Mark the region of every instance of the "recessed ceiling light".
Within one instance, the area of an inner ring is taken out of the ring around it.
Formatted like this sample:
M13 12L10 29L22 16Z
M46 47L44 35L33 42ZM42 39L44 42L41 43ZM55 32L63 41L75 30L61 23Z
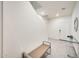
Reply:
M47 16L48 15L46 11L45 10L37 9L37 13L41 16Z
M38 13L42 16L47 16L47 13L43 11L42 11Z
M56 13L56 16L59 16L59 13Z
M45 12L44 13L43 11L39 13L43 16L45 15Z

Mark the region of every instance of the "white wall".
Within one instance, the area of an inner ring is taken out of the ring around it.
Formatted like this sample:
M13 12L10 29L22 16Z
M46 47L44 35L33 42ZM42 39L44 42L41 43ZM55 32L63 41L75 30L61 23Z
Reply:
M50 20L48 27L48 29L49 33L48 31L49 35L48 33L49 38L56 39L62 39L67 40L67 35L71 34L71 16L65 16L67 17L62 17ZM59 33L59 29L61 29L61 33Z
M0 0L0 56L1 58L1 54L2 44L2 3L1 5L2 2Z
M4 53L4 57L21 57L21 53L24 51L28 52L27 53L34 49L41 44L43 40L47 40L48 38L47 34L46 25L43 19L39 16L37 14L33 8L32 7L30 3L28 2L15 2L11 1L13 2L4 2L3 5L4 8L3 13L4 11L3 15L4 19L3 20L4 24L3 22L3 32L4 30L3 35L4 39L3 37L4 43L3 49Z
M77 40L79 42L79 28L78 28L78 31L76 33L74 29L74 20L76 17L78 17L78 21L79 21L79 2L77 2L73 11L73 13L72 13L72 33L73 35ZM73 44L76 50L77 54L79 58L79 44ZM79 24L78 24L78 27L79 27ZM79 22L78 23L79 23Z

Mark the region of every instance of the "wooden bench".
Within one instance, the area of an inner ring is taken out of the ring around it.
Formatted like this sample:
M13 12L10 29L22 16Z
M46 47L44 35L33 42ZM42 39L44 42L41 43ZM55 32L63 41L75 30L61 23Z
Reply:
M29 53L27 54L28 53L23 53L23 57L26 58L42 58L45 54L45 53L51 54L50 53L51 53L51 43L46 41L43 41L43 45L42 43L40 46ZM48 53L49 52L47 52L49 48L50 50L50 52ZM47 45L47 43L48 43L48 44Z

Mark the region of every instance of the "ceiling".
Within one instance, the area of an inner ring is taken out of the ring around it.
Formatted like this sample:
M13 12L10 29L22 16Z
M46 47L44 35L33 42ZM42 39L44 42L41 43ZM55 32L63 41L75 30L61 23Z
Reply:
M64 16L68 16L72 14L74 7L76 2L74 1L33 1L31 2L34 7L39 14L44 17L48 17L46 18L51 19Z

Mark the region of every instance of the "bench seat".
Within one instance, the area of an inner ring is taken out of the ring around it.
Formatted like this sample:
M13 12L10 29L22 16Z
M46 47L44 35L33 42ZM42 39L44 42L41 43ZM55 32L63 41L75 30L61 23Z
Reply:
M28 54L24 53L24 57L29 58L40 58L44 56L44 55L50 47L50 45L44 44L44 41L43 44L42 44L38 47L29 53Z
M41 58L49 48L49 45L43 44L41 46L34 50L30 53L29 54L31 57L36 58Z

